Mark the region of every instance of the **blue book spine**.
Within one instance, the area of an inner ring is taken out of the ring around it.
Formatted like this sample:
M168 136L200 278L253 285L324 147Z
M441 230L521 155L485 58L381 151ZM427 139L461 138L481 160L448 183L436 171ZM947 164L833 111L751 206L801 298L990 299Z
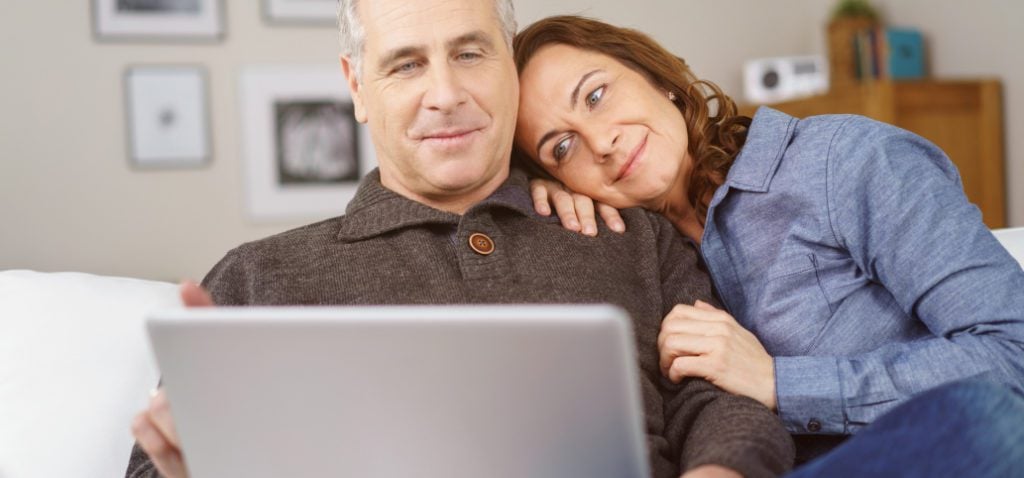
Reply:
M892 79L920 79L925 77L924 64L924 51L923 38L921 32L915 29L897 28L886 28L886 38L888 49L888 69Z

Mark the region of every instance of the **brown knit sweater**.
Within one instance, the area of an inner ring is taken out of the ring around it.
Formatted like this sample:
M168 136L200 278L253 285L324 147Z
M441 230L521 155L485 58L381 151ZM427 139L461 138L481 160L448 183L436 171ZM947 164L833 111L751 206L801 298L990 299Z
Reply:
M398 195L382 187L375 171L364 180L344 215L237 247L216 265L203 282L219 305L524 303L612 303L623 307L631 314L636 338L652 472L655 477L676 477L683 471L704 464L721 464L750 477L777 476L790 468L793 458L793 443L774 414L754 400L729 394L702 380L688 380L677 386L660 374L656 341L662 319L676 303L693 303L697 298L715 304L707 274L699 267L696 250L662 216L638 209L623 210L628 233L616 234L601 226L599 237L588 237L563 229L555 219L538 217L533 210L524 175L516 171L493 195L461 216L437 210ZM156 475L147 456L135 447L126 475L131 477ZM494 252L483 256L469 247L468 236L480 232L493 239Z

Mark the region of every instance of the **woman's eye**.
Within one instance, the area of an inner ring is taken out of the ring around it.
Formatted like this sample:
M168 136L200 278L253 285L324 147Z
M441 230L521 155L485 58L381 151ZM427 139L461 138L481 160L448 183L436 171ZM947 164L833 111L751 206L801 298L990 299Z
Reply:
M606 86L601 86L593 91L587 96L585 100L588 108L592 108L598 103L599 103L603 95Z
M555 160L558 161L562 160L566 155L571 145L571 142L569 138L566 138L556 144L553 149L552 154Z

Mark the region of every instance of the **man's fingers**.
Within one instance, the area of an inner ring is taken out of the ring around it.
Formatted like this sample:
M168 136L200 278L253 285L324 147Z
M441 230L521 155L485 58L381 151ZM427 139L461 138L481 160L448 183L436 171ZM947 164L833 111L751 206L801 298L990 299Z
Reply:
M204 307L215 306L210 294L197 284L191 281L183 281L179 287L179 291L183 304L187 307Z
M549 216L551 213L551 209L549 203L548 186L547 181L540 179L535 179L530 182L530 188L531 196L533 200L535 209L538 213L544 216Z
M597 236L597 228L593 200L586 196L578 194L573 194L573 200L577 217L580 223L582 233L586 235L593 236Z
M162 476L169 478L181 478L188 477L180 450L165 437L151 420L148 411L143 411L136 416L132 423L132 432L139 445L151 459L154 465Z
M595 207L597 212L609 228L615 232L621 233L625 232L625 224L617 208L598 202Z
M151 422L170 443L177 448L181 445L178 437L173 419L171 415L170 406L165 393L161 388L150 400L148 415Z

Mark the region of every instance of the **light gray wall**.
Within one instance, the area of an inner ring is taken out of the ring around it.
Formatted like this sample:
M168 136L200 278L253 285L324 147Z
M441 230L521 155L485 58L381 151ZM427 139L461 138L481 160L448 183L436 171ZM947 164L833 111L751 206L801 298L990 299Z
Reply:
M993 76L1002 79L1003 89L1004 125L1007 183L1008 221L1011 226L1024 226L1024 56L1020 51L1020 45L1024 45L1024 3L1016 0L980 0L972 2L953 0L881 0L878 7L891 24L914 26L922 30L929 48L928 55L933 75L940 77L968 77Z
M3 70L0 90L0 194L0 269L72 270L160 279L200 278L230 247L307 222L255 224L245 218L237 87L239 71L247 64L322 64L336 61L336 39L332 28L266 26L256 0L227 0L227 37L215 44L97 43L92 39L88 1L54 2L12 0L0 18L0 58ZM698 74L720 84L728 92L739 96L741 62L755 57L822 52L824 23L831 3L821 0L730 1L596 0L516 0L520 25L556 13L579 13L642 29L688 60ZM214 160L207 168L175 171L138 171L127 164L122 75L128 65L148 63L203 64L208 69ZM1000 75L1005 81L1009 172L1016 179L1024 174L1024 135L1020 135L1024 113L1024 72L1010 44L1021 44L1021 32L1010 27L1013 18L1024 18L1024 7L1012 1L985 0L968 5L948 0L935 8L929 0L891 0L881 3L896 22L920 26L932 40L931 58L937 74ZM1011 221L1024 226L1024 192L1011 189Z

